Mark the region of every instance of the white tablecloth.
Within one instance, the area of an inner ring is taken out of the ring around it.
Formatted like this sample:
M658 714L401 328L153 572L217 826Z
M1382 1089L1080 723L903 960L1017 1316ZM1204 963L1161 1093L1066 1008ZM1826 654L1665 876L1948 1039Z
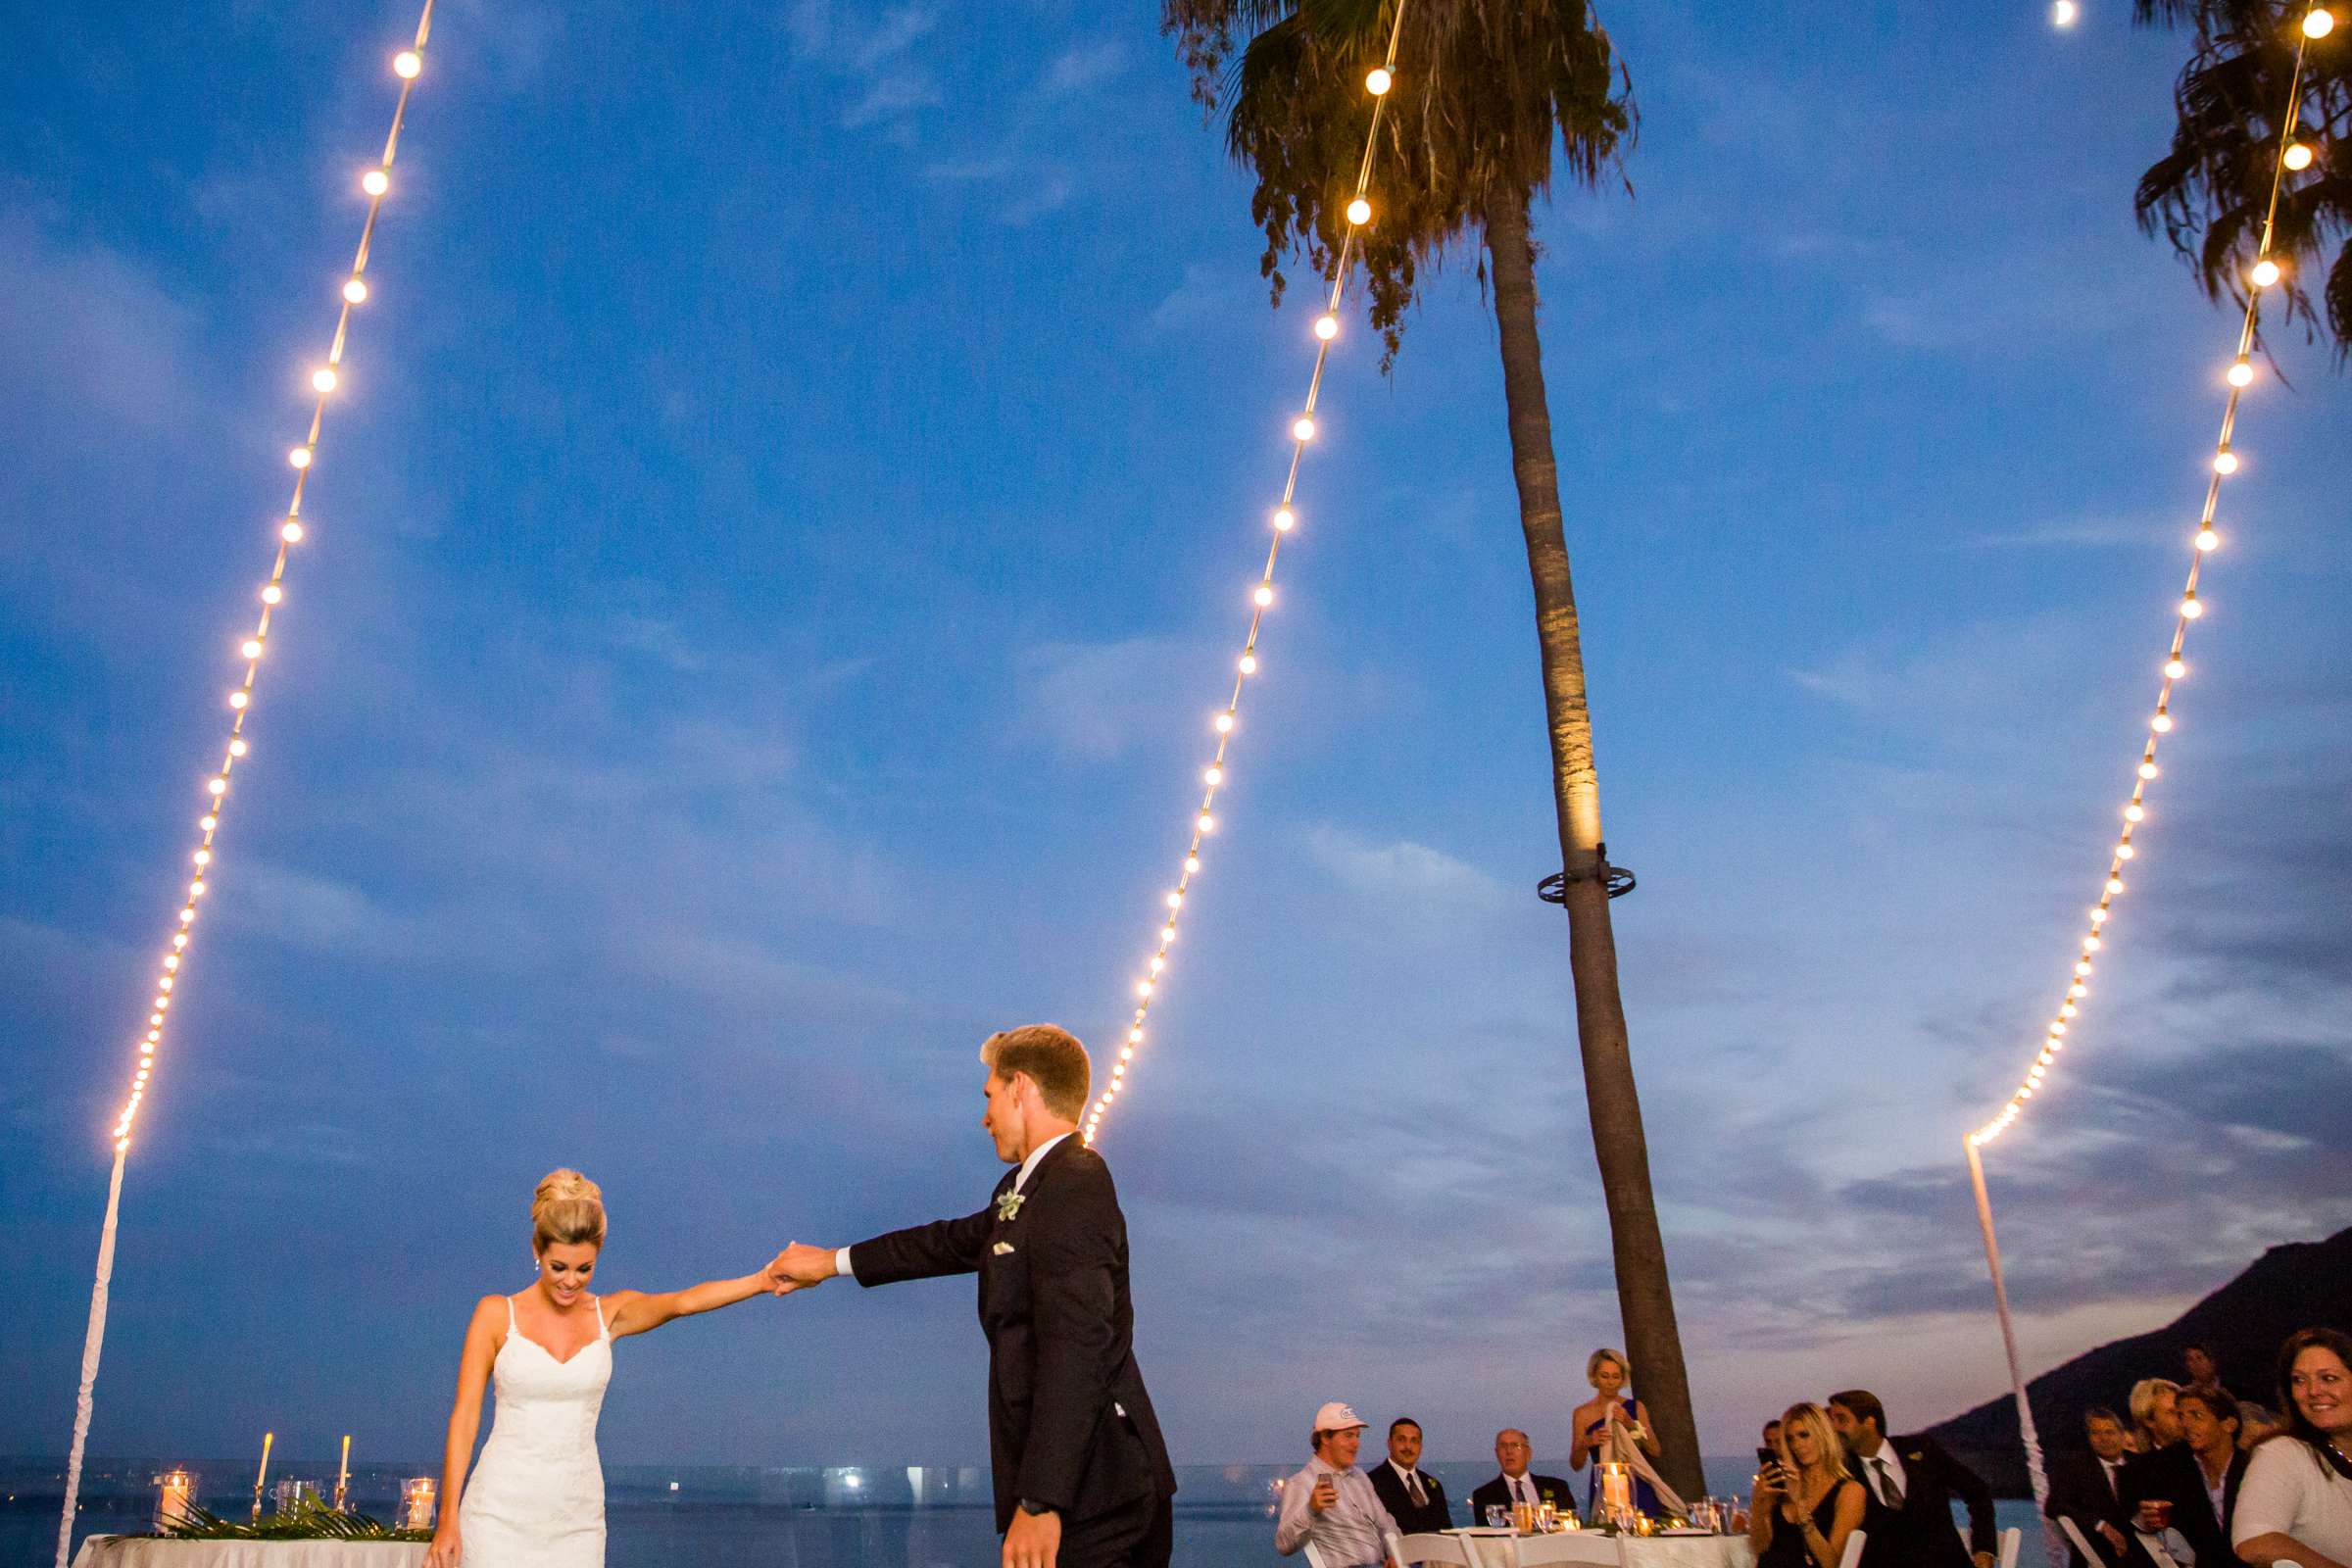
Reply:
M1744 1536L1629 1538L1621 1543L1628 1568L1753 1568L1756 1556Z
M428 1548L424 1543L351 1542L176 1541L95 1535L84 1542L74 1560L73 1568L417 1568Z

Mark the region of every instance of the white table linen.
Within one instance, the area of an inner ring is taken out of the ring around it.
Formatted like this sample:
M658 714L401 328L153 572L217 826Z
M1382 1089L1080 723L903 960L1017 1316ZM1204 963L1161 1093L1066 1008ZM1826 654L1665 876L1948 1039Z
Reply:
M184 1541L117 1536L93 1536L84 1541L74 1558L72 1568L418 1568L428 1548L424 1543L317 1541Z

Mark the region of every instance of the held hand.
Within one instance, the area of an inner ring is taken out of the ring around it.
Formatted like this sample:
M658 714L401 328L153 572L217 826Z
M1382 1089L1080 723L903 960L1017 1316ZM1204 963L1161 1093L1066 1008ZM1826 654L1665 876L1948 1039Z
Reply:
M445 1520L435 1532L423 1560L424 1568L457 1568L462 1558L462 1546L458 1529L454 1522Z
M1016 1508L1004 1539L1002 1554L1003 1568L1054 1568L1061 1534L1061 1517L1056 1511L1034 1514Z
M1993 1553L1978 1551L1973 1554L1974 1568L1992 1568L1995 1560Z
M2096 1527L2100 1534L2120 1556L2127 1551L2127 1543L2121 1531L2109 1522L2099 1521Z
M1317 1480L1309 1497L1309 1509L1317 1514L1327 1511L1337 1503L1336 1486L1330 1476L1320 1476Z
M765 1271L778 1287L798 1288L815 1286L835 1276L835 1252L829 1249L794 1242L775 1257ZM780 1288L776 1294L785 1294Z

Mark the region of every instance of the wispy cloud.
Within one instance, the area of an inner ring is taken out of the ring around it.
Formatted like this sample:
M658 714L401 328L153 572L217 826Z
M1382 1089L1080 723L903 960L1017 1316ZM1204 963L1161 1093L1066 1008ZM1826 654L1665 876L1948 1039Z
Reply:
M1173 703L1186 675L1200 662L1192 651L1166 638L1141 637L1102 643L1047 642L1021 655L1015 670L1023 692L1026 726L1050 739L1065 757L1087 760L1114 760L1146 740L1165 737Z
M929 63L918 57L916 47L939 26L939 7L911 4L890 7L877 18L850 22L838 17L827 0L800 0L786 15L784 26L801 60L817 65L843 82L850 98L838 121L844 129L878 129L894 140L909 140L919 112L944 103L944 93Z
M1326 823L1310 829L1305 842L1314 859L1354 893L1394 907L1443 913L1489 912L1504 907L1505 893L1498 880L1446 852L1405 839L1369 840Z
M1047 67L1040 83L1040 91L1050 99L1082 95L1114 78L1125 69L1127 54L1124 44L1115 39L1101 39L1072 46L1054 57Z

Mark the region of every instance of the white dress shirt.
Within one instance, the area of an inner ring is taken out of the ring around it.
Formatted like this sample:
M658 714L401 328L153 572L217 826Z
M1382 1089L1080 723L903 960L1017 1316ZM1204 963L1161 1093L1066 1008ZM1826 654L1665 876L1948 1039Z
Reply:
M1883 1440L1877 1452L1862 1460L1865 1476L1872 1491L1882 1503L1893 1505L1886 1491L1888 1481L1898 1494L1907 1497L1909 1488L1906 1472L1892 1443Z
M1340 1471L1318 1455L1283 1485L1275 1541L1279 1554L1294 1555L1311 1541L1328 1568L1375 1568L1389 1561L1385 1538L1400 1529L1380 1501L1367 1476L1353 1465ZM1313 1513L1309 1501L1319 1477L1331 1476L1337 1496L1334 1505L1320 1514Z
M1072 1135L1067 1133L1051 1138L1034 1148L1022 1162L1016 1175L1012 1190L1016 1194L1021 1192L1037 1166L1050 1151ZM836 1275L855 1277L851 1255L853 1248L843 1247L837 1250L835 1256Z
M1429 1491L1427 1484L1419 1480L1417 1470L1404 1468L1390 1459L1389 1466L1403 1486L1407 1496L1412 1497L1417 1487L1421 1493L1415 1506L1427 1506Z

